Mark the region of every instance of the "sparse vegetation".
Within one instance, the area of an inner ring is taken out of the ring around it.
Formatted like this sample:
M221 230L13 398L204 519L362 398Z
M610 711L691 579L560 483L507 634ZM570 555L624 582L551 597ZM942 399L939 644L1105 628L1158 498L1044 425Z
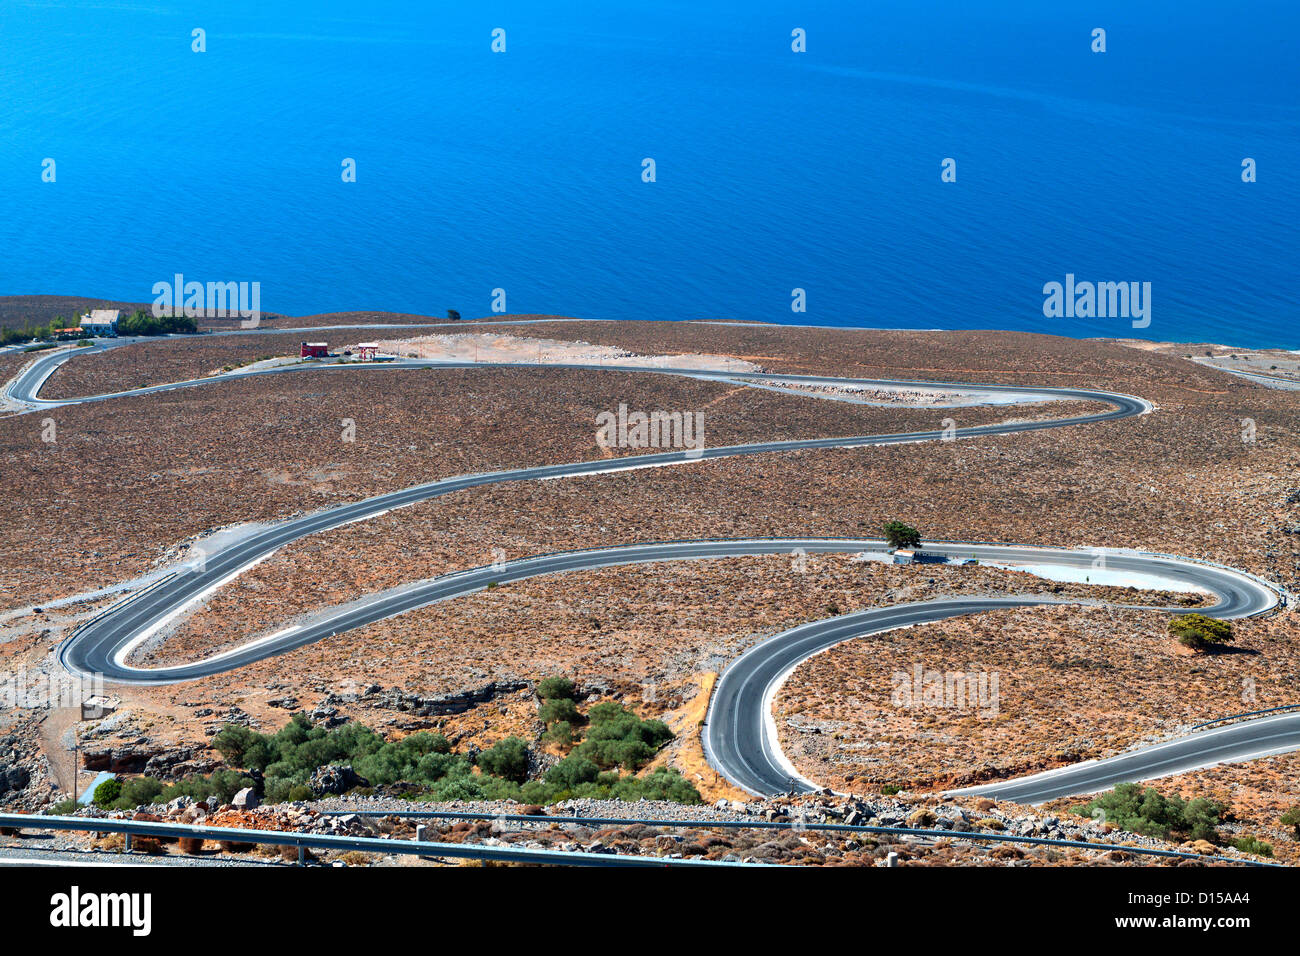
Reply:
M572 725L580 723L582 718L574 701L564 698L542 700L538 710L539 717L548 727L557 722L566 722Z
M66 331L68 321L60 315L47 324L25 324L20 328L8 328L0 329L0 346L4 346L32 341L50 343L42 347L52 347L55 341L73 341L87 337L75 326L72 332Z
M671 730L659 720L643 720L617 702L603 702L590 707L587 715L590 725L584 741L575 748L574 754L589 760L602 769L611 769L620 766L627 770L636 771L649 761L659 749L673 737Z
M542 741L567 749L573 746L579 734L578 728L585 720L575 704L576 685L571 679L561 676L554 676L538 681L536 692L540 700L538 711L539 717L546 727Z
M94 803L103 809L128 810L155 803L165 803L184 795L196 800L214 800L218 803L229 803L238 790L256 786L256 781L249 776L227 769L220 769L207 776L195 774L169 784L148 776L106 781L97 787L93 797ZM107 786L116 783L116 788Z

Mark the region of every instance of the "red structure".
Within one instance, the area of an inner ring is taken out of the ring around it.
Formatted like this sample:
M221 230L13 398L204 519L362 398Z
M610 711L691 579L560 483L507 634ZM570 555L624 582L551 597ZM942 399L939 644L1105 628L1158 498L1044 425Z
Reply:
M324 358L328 357L328 344L324 342L313 343L301 342L300 358Z
M360 343L355 347L361 361L371 361L375 359L379 348L378 343Z

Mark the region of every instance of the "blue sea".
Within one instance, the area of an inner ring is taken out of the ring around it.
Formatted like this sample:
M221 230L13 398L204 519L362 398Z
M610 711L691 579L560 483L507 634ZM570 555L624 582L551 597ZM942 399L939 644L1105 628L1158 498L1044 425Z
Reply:
M259 281L262 310L295 314L357 309L490 315L498 288L506 311L626 319L734 319L837 326L999 329L1300 348L1300 6L1294 1L901 0L897 2L711 2L699 0L420 3L245 0L192 4L130 0L0 2L0 294L58 293L150 302L153 285L178 273L200 281ZM1135 330L1129 317L1044 317L1044 284L1075 280L1152 283L1150 325ZM1256 160L1257 182L1242 182L1243 159ZM1092 52L1094 27L1106 29L1106 52ZM940 179L946 158L956 160L956 182ZM356 182L343 182L343 160L356 161ZM794 29L805 31L806 52L792 51ZM204 30L206 52L193 52L193 30ZM491 50L496 28L505 31L505 52ZM643 182L644 159L654 159L655 182ZM799 288L807 311L791 310Z

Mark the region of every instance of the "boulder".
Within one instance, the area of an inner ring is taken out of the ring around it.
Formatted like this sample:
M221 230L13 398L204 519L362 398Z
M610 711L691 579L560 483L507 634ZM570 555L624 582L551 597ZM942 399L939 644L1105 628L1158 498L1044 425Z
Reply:
M25 789L30 781L30 773L26 768L19 766L0 766L0 795L12 791L19 791Z
M369 782L355 772L349 765L330 765L316 769L308 780L308 787L314 795L339 795L357 787L369 787Z
M235 808L249 810L257 808L260 804L260 800L256 792L253 788L244 788L237 792L232 799L232 804Z

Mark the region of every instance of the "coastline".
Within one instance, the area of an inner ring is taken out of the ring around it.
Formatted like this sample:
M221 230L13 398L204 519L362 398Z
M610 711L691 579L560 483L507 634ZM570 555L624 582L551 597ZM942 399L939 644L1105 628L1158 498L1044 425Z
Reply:
M1174 349L1280 353L1300 356L1300 341L1289 345L1247 346L1203 339L1153 338L1126 336L1069 335L1055 330L1044 329L1040 332L982 327L907 327L819 323L803 321L781 322L763 319L684 317L661 317L655 320L700 325L835 331L839 332L998 333L1013 335L1044 335L1084 342L1093 341L1114 343L1138 349L1165 350ZM86 296L34 293L0 295L0 328L21 327L26 322L37 324L81 310L96 308L118 309L124 312L151 308L151 303ZM311 321L331 318L350 317L353 323L378 325L396 322L411 324L446 324L446 315L363 308L300 315L263 311L259 327L269 333L292 327L325 326ZM460 320L464 324L524 318L539 319L563 319L580 322L641 322L647 320L610 318L603 316L576 317L553 313L494 313ZM238 318L200 320L200 331L238 328Z

